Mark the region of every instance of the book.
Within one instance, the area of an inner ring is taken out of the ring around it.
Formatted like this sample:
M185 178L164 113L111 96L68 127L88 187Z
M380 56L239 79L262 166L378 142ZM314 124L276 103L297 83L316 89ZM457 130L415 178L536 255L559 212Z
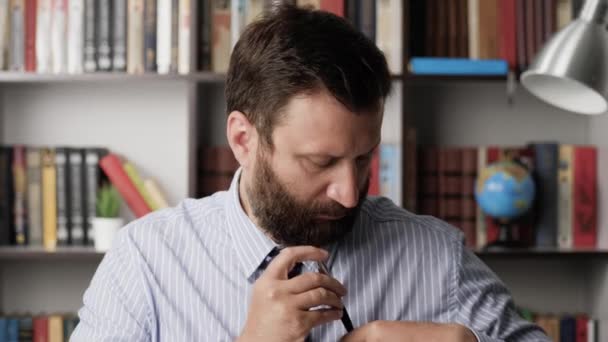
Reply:
M230 50L232 50L238 41L240 37L241 33L245 26L246 16L245 0L230 0L230 29L231 37Z
M344 14L345 6L345 0L321 0L320 3L320 8L321 10L329 12L341 17L344 17L345 13Z
M190 0L180 0L179 4L178 33L178 72L181 74L187 74L191 72L191 36L193 33L191 29L191 18L193 14L192 9L193 2ZM226 3L226 7L230 6L230 1L219 1ZM230 16L230 12L228 7L228 16Z
M10 36L9 59L9 69L13 71L24 71L25 63L25 0L11 0L10 5Z
M122 163L118 156L110 153L101 159L99 163L102 169L116 188L136 217L141 217L151 212L151 210L148 206L145 201L129 178L122 167Z
M13 154L12 167L13 175L14 197L13 205L14 215L14 228L15 244L21 246L28 244L27 233L27 202L26 204L27 193L26 162L25 147L22 145L15 145L13 148Z
M166 208L170 206L161 191L159 186L153 179L147 179L143 181L144 187L151 199L155 204L158 209Z
M498 76L506 76L509 72L507 61L498 59L490 60L478 60L458 58L442 58L420 57L415 57L410 60L409 66L409 70L412 74L421 75L472 75L489 76L493 75Z
M69 175L70 177L68 181L70 183L69 190L70 191L69 202L70 221L71 229L70 243L74 245L85 245L85 219L84 210L85 200L84 198L86 195L84 187L86 167L84 151L83 149L71 148L69 151Z
M597 208L608 208L608 148L604 147L600 147L597 152L598 166L598 173L597 204ZM597 249L608 249L608 211L604 210L598 210L598 238Z
M6 333L7 341L19 341L19 319L15 317L9 317L7 320L7 328Z
M437 217L439 215L438 210L438 201L439 195L438 190L439 186L438 173L438 169L439 151L437 147L431 146L420 148L417 158L420 166L419 176L420 180L420 185L418 188L418 209L421 214L433 216Z
M42 192L43 228L43 246L47 249L54 249L57 244L57 196L55 160L55 154L52 149L44 148L42 151Z
M558 175L559 179L558 202L559 215L558 228L558 246L563 248L582 247L595 247L597 242L597 152L594 146L560 145L559 157L560 161Z
M498 28L498 0L482 0L478 1L479 7L479 59L494 59L498 57L498 47L499 43Z
M84 24L84 17L85 13L84 6L84 0L70 0L68 7L67 47L67 72L71 74L81 74L84 70Z
M36 69L38 73L47 73L51 71L51 34L52 12L52 0L38 0L36 27Z
M84 7L84 43L83 50L84 54L83 58L84 68L84 72L96 72L98 67L97 62L97 25L98 17L97 2L94 0L85 0Z
M536 196L535 205L535 209L537 213L536 236L536 245L546 247L557 247L558 209L558 179L559 157L559 144L555 142L547 142L545 143L534 143L530 144L534 151L536 157L534 166L535 172Z
M478 149L474 147L461 147L460 152L462 157L461 166L461 178L462 176L461 185L461 221L459 225L465 236L466 245L470 248L475 248L477 245L476 218L477 220L477 204L475 198L475 189L478 172Z
M144 67L146 72L155 72L157 68L157 0L144 0ZM165 13L164 17L171 17Z
M14 194L12 165L13 153L12 147L8 146L1 146L0 149L0 245L10 245L14 243L14 213L13 208Z
M85 232L85 237L86 245L93 245L94 241L94 233L92 225L92 221L96 214L97 193L99 187L105 180L99 166L99 160L104 156L108 154L108 150L101 148L87 148L85 151L85 178L82 198L84 202L82 206L83 212Z
M131 181L135 186L137 190L149 208L153 211L158 209L157 205L148 192L144 185L143 181L134 165L130 162L123 163L123 168L125 172Z
M44 316L38 316L33 318L33 337L32 342L48 342L48 317Z
M9 28L10 20L9 22L10 6L9 8L10 2L9 0L0 0L0 70L3 70L7 69L7 57L9 41Z
M25 0L25 43L24 70L27 72L36 72L36 23L37 11L36 0Z
M96 30L97 56L97 68L101 71L110 71L112 68L112 23L113 23L111 15L111 1L108 0L104 1L96 1L98 17L96 21L97 26Z
M397 75L403 72L403 31L403 2L399 0L377 0L376 4L377 8L376 12L377 16L376 21L376 43L378 47L384 54L388 64L390 72ZM340 3L338 0L334 3Z
M113 29L112 36L112 67L113 71L125 71L127 67L127 0L113 0L112 7L113 11L112 20L113 23L112 28Z
M173 13L173 0L158 0L157 7L157 41L156 62L159 75L160 74L168 74L172 69L172 47L173 27L172 22L173 18L171 14Z
M19 318L19 324L18 341L32 341L33 337L33 322L31 317L24 316Z
M56 194L57 198L56 202L57 216L57 245L68 245L71 237L71 215L70 210L71 198L70 181L71 177L70 172L70 164L69 159L70 149L68 148L59 147L55 149L56 190Z
M511 70L517 70L518 65L517 62L517 26L516 9L517 5L516 0L499 0L498 3L500 16L499 19L499 57L507 62Z
M380 196L380 152L378 147L373 153L373 154L370 166L370 173L368 191L368 195L373 196Z
M469 53L468 57L472 59L476 59L480 58L479 41L479 34L478 36L479 28L479 1L483 0L468 0L468 29L469 33L468 37Z
M212 71L219 73L223 73L227 72L229 63L231 48L230 33L231 21L229 2L217 0L212 0L213 5L211 14L212 18L212 31L211 50L212 54L211 59L211 65ZM181 56L181 48L179 55Z
M144 4L143 0L128 0L128 17L127 24L128 22L127 45L127 72L131 74L138 74L144 72L144 41L143 43L144 35L143 27L144 21Z
M42 246L43 237L42 220L42 195L41 172L41 152L39 148L33 147L28 147L26 151L27 179L27 209L28 217L29 239L29 244L35 246Z
M59 315L52 315L48 317L48 342L64 342L63 327L63 317Z
M52 72L56 74L67 72L67 58L66 54L67 42L67 0L52 0L52 10L51 33L51 52Z
M402 204L402 177L401 173L402 155L401 145L389 143L382 143L380 146L379 182L380 188L380 194L392 200L396 205L401 206Z

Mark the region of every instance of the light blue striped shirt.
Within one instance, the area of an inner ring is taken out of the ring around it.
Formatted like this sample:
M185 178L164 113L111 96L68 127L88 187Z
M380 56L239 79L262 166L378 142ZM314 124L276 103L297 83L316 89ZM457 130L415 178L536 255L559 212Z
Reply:
M239 171L228 190L206 198L185 200L176 207L151 214L130 224L119 232L112 248L105 256L84 295L84 306L79 312L80 322L70 341L231 341L237 337L245 324L253 284L259 275L258 267L266 256L276 245L253 224L240 205L238 187ZM463 246L463 236L458 230L435 218L413 215L384 198L368 198L364 203L351 233L338 243L329 246L330 258L327 263L333 276L345 285L348 290L344 303L356 327L375 320L429 321L443 323L458 323L468 327L483 341L550 341L539 328L517 317L508 290L477 257ZM313 341L337 341L345 334L343 323L336 321L313 329L310 336ZM316 271L312 263L305 263L305 271Z

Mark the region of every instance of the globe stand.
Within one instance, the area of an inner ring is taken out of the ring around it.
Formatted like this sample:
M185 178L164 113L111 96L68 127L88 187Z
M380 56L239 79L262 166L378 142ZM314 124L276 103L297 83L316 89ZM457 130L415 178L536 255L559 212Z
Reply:
M505 220L495 219L495 221L499 227L499 236L497 240L491 243L487 244L484 248L484 250L489 251L502 251L512 249L521 249L529 247L521 241L514 239L512 230L513 224L511 221Z

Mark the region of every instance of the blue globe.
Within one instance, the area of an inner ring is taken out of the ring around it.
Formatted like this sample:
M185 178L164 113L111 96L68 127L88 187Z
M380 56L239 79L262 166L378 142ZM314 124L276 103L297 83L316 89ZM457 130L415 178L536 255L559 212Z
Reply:
M499 219L512 220L526 213L533 203L536 191L534 182L526 168L514 162L501 162L492 164L481 170L476 183L475 196L477 202L484 213L491 217Z

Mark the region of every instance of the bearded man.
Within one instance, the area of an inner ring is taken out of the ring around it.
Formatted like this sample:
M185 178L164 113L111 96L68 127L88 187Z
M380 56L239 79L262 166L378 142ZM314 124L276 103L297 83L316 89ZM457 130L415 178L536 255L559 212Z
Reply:
M416 215L394 205L388 198L366 198L372 155L380 142L384 103L391 90L391 79L385 58L375 44L341 18L324 12L285 6L247 27L232 53L226 86L228 143L240 165L229 190L206 198L185 200L177 207L157 212L133 222L121 231L100 265L85 295L79 323L71 341L339 341L550 341L538 327L519 318L506 287L463 243L461 231L435 218ZM347 332L348 319L356 329ZM324 264L330 273L319 271Z

